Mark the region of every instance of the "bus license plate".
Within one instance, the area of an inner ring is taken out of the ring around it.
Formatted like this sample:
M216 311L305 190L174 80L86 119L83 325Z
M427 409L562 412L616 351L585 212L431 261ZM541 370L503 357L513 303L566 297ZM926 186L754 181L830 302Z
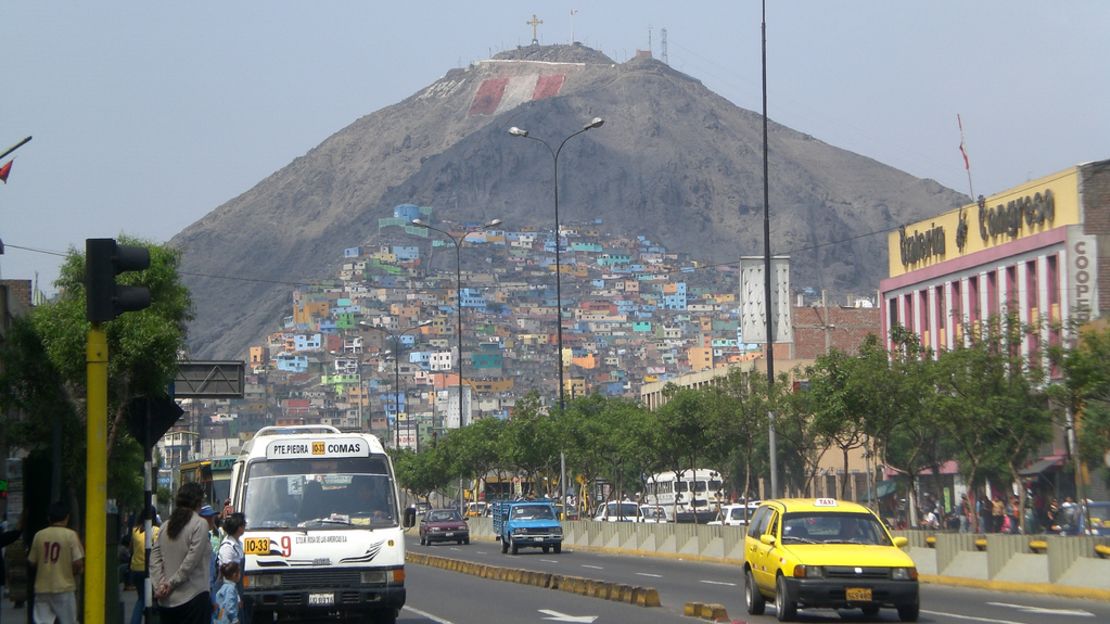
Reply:
M311 606L329 606L334 604L334 593L310 593L308 596L308 604Z
M851 601L872 601L872 590L869 588L857 588L849 587L845 589L846 596L846 600Z
M247 538L243 540L244 553L248 555L270 555L270 540L266 537L261 538Z

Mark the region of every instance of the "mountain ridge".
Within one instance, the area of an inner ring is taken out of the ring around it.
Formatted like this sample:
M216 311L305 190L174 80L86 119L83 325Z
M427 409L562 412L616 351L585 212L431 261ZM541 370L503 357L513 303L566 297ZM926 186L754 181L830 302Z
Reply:
M707 262L735 261L740 255L762 255L762 116L734 105L690 77L648 57L620 63L584 46L526 46L447 73L411 96L360 118L177 234L170 243L183 251L182 270L194 295L196 318L190 329L190 345L195 357L232 357L271 331L287 312L297 282L332 279L345 247L380 243L413 244L412 237L377 229L377 221L402 202L434 207L437 219L468 223L501 218L506 229L553 228L552 160L541 145L507 135L509 126L525 128L554 147L595 115L605 118L605 125L567 143L559 158L560 217L563 223L601 219L614 236L644 234L673 250L693 253ZM772 254L793 252L794 284L857 292L874 288L886 270L885 237L867 235L955 207L967 198L931 180L924 180L769 121ZM212 277L230 273L259 280L245 281Z

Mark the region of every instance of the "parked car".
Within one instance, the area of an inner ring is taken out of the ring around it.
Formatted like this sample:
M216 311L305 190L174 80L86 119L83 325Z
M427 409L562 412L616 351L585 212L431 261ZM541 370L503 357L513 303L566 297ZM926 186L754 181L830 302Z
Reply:
M746 504L730 504L721 506L715 519L706 524L712 525L739 526L745 526L760 504L759 500Z
M659 505L642 504L639 506L641 521L645 523L664 523L670 520L664 507Z
M920 609L918 574L913 559L901 549L909 543L905 537L893 538L873 512L859 504L831 499L777 499L763 502L751 519L745 538L744 556L745 600L748 612L753 615L762 615L767 600L773 600L779 621L794 620L798 608L861 609L866 616L873 617L883 608L896 608L901 621L917 621Z
M419 524L420 545L429 545L434 542L454 541L461 545L470 543L469 528L465 520L456 509L433 509L424 514Z
M598 504L592 519L596 521L615 522L642 522L643 518L639 505L631 501L608 501L610 502Z
M466 515L468 518L485 516L488 515L488 503L481 501L477 502L471 502L467 504L467 508Z

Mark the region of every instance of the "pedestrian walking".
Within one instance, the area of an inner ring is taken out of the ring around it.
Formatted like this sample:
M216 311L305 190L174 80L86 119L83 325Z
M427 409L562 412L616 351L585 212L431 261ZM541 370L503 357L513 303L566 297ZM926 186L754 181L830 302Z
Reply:
M233 561L224 564L220 567L222 580L216 595L213 615L212 624L242 624L240 617L242 603L239 595L238 584L241 579L241 571L238 563Z
M174 510L152 549L150 565L151 581L155 588L154 598L159 602L159 612L162 624L210 624L212 612L208 572L212 556L208 522L199 515L204 495L200 484L192 482L183 484L176 493Z
M151 520L151 542L152 546L157 540L160 530L160 524L152 506L144 510L135 526L130 532L131 557L129 563L130 582L137 592L137 599L131 615L130 624L141 624L146 605L145 584L147 577L145 520Z
M959 505L957 511L959 518L959 527L958 529L960 533L967 533L971 525L972 519L971 521L972 510L966 493L962 493L961 496Z
M61 624L77 624L76 586L76 578L84 569L84 552L77 533L68 527L69 511L65 503L59 501L51 504L48 510L49 526L39 531L34 535L27 562L34 568L34 597L33 620L36 624L50 624L56 620Z
M991 531L996 533L1002 531L1005 517L1005 506L1000 495L995 494L991 509L992 522Z

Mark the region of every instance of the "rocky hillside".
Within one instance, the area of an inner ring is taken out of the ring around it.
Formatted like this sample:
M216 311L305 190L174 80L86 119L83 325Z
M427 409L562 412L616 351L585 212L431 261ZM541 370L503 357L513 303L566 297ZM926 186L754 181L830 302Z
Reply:
M395 227L378 235L376 222L404 202L436 208L436 219L463 222L502 218L506 229L553 227L552 158L540 143L509 136L507 129L515 125L556 146L596 115L606 123L567 144L559 158L560 218L564 224L599 218L612 234L639 234L709 262L732 262L742 255L762 255L762 122L759 114L736 107L694 79L649 58L619 64L584 46L529 46L449 73L409 98L361 118L181 232L170 242L184 252L183 268L197 308L190 336L194 357L235 357L271 330L288 309L295 283L332 277L344 248L369 243L413 243ZM773 253L793 256L793 283L840 292L874 291L886 270L885 235L867 235L949 209L967 199L959 193L773 123L769 139ZM255 278L251 281L224 279L228 275Z

